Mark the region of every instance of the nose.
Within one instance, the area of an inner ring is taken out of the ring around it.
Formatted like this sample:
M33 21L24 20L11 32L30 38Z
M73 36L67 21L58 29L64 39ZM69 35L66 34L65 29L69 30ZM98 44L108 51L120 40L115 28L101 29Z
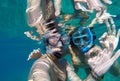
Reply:
M57 46L60 47L64 46L63 45L61 41L59 41Z

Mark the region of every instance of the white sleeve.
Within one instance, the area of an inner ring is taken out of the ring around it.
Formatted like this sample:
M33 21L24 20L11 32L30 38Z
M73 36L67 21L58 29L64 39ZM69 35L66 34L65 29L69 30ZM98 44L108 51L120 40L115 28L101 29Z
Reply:
M40 61L35 62L32 67L29 75L28 81L51 81L50 72L49 73L50 69L50 65L47 61L43 61L39 60Z

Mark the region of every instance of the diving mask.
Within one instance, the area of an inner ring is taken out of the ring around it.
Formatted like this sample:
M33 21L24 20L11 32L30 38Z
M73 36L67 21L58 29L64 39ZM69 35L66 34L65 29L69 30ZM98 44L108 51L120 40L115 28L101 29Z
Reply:
M60 36L54 35L56 36L52 36L48 38L48 44L54 47L58 45L59 41L63 42L62 43L62 45L69 45L70 41L70 39L68 35L66 34L64 34Z
M75 45L80 47L81 51L84 52L88 51L93 45L94 35L90 29L90 28L83 27L79 27L72 35L72 40Z

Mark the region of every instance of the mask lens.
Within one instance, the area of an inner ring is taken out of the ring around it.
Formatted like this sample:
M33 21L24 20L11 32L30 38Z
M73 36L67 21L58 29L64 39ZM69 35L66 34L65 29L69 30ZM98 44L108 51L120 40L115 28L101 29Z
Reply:
M83 46L89 44L89 39L90 41L89 36L89 32L87 28L85 29L80 29L73 33L72 38L74 44L79 46Z
M48 43L52 46L56 46L58 44L59 38L60 37L54 36L48 38Z
M79 31L76 31L76 32L72 34L72 39L74 44L76 45L80 45L81 43L81 36L79 35L81 35Z
M82 44L81 43L80 41L82 40L80 38L76 38L74 41L76 45Z
M83 40L87 42L89 41L89 39L86 35L84 38L83 36Z

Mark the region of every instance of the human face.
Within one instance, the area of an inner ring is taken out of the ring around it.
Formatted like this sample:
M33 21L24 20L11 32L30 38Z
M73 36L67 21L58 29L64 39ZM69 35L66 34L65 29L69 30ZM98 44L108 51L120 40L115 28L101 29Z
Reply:
M48 47L47 51L50 53L54 53L52 54L57 53L62 54L68 45L69 45L70 41L69 36L66 34L62 34L64 35L53 35L48 38L48 44L47 49Z

